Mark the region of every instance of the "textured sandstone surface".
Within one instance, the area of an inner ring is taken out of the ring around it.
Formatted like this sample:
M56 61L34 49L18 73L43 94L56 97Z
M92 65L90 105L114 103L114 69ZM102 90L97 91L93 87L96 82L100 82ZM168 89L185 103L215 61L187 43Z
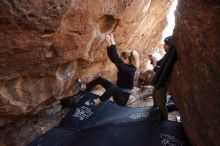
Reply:
M36 0L29 1L23 0L2 0L0 3L0 96L0 125L5 123L18 116L28 114L33 114L43 109L48 104L77 92L77 88L74 84L75 79L79 77L86 81L88 81L99 75L101 75L113 81L115 80L115 66L111 64L106 55L106 44L103 43L105 34L114 31L115 38L118 45L119 50L138 50L142 60L146 57L146 54L150 52L160 43L161 33L166 23L165 19L168 9L171 4L169 0L119 0L121 1L104 0L44 0L40 1Z
M172 92L176 103L180 112L185 129L191 141L194 145L203 146L211 145L215 146L220 145L219 132L220 134L220 102L219 98L220 92L220 57L219 59L220 51L219 49L220 45L220 12L220 1L204 0L180 0L178 6L176 15L177 21L174 35L178 52L178 57L172 82Z

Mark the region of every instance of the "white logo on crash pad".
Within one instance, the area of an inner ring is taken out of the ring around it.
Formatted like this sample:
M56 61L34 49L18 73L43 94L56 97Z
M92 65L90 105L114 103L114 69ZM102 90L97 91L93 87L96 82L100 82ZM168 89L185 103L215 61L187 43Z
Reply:
M128 117L134 120L146 118L149 116L149 113L136 113L131 115Z
M95 113L91 111L91 109L85 106L81 106L83 107L76 108L76 110L74 114L72 116L76 118L79 118L79 120L83 120L88 118L93 114Z
M173 136L167 134L163 134L162 132L161 137L162 140L161 141L161 146L183 146L183 142L182 141L177 139Z

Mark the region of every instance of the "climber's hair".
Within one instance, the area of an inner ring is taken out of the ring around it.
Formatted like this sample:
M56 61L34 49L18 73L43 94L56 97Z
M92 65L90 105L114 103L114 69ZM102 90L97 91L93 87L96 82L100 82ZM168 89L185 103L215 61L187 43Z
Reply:
M135 51L125 51L121 53L121 56L125 58L129 58L129 64L131 64L135 66L137 68L139 68L139 56L137 52L138 51L133 50Z

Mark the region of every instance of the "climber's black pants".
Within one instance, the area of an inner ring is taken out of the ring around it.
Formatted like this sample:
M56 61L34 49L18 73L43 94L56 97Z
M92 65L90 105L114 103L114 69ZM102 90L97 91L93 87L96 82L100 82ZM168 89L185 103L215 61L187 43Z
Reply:
M86 84L87 89L90 90L94 87L99 84L100 85L104 87L105 88L105 92L103 94L100 98L101 102L102 101L109 99L112 95L113 97L113 99L115 103L121 106L125 106L127 104L130 94L131 93L127 93L121 92L121 89L115 84L114 84L107 80L101 77L99 77L90 82Z

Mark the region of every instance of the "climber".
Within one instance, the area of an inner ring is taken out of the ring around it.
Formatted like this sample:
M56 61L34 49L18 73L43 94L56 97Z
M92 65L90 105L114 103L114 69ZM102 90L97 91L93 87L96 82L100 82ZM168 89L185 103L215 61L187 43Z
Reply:
M171 74L175 63L177 58L177 53L174 45L173 42L172 36L170 36L164 39L164 48L166 53L162 59L157 62L156 71L155 75L151 83L154 87L153 96L154 105L159 107L161 109L163 117L166 121L168 118L168 113L166 105L166 100L167 86L171 78Z
M90 90L94 87L99 84L105 88L105 92L97 99L91 100L85 103L88 105L97 105L104 101L108 99L112 96L115 103L121 106L125 106L127 104L132 88L133 90L134 78L136 70L139 66L139 57L137 52L135 51L125 51L120 54L120 56L118 55L117 50L115 43L115 41L112 33L105 36L105 39L108 45L107 50L108 56L111 61L116 65L118 71L117 74L117 83L115 84L101 77L99 77L92 81L86 84L81 84L80 88L81 90L83 89Z

